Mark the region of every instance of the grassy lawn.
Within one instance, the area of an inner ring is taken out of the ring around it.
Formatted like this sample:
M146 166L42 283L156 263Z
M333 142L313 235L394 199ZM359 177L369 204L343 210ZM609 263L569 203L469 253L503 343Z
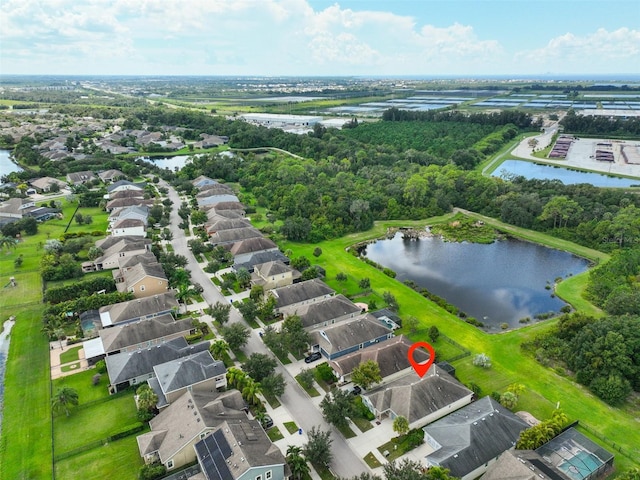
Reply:
M122 431L139 423L137 419L135 403L131 394L103 402L93 404L83 407L81 398L79 407L72 410L69 417L59 414L54 417L54 442L56 454L60 454L97 440L103 439Z
M78 362L62 366L61 368L61 372L66 373L72 371L81 369L80 368L80 363Z
M382 465L378 460L376 456L371 452L366 455L363 459L368 466L373 469L379 467L383 466Z
M357 436L355 432L347 425L346 426L338 428L338 429L345 438L353 438Z
M311 386L310 388L306 388L300 381L299 376L295 376L296 379L300 385L310 397L315 397L320 396L320 394L315 387Z
M68 362L77 361L79 358L79 350L82 349L82 345L78 345L78 346L73 347L68 350L64 352L60 355L60 360L61 364L70 363Z
M52 450L51 437L49 345L41 330L42 303L34 306L11 309L16 318L16 323L11 332L11 341L5 374L4 411L0 444L0 479L46 479L52 477ZM2 312L8 312L3 307Z
M72 375L63 377L53 380L53 392L65 386L73 388L78 392L80 403L85 404L110 397L107 390L108 378L106 373L101 376L100 382L96 385L92 385L92 378L98 372L94 369L89 369Z
M475 354L486 353L493 360L493 367L490 372L480 371L470 364L472 356L454 363L458 376L463 383L474 382L481 386L484 394L498 391L513 383L522 383L530 393L523 396L518 409L527 408L533 415L545 419L557 402L570 419L580 419L613 442L640 458L640 429L632 412L611 407L590 394L585 388L545 367L521 352L520 345L538 334L545 332L555 324L555 319L529 325L513 331L497 334L488 334L462 321L421 296L405 285L391 278L345 251L347 247L370 239L382 237L389 227L410 226L421 228L449 217L445 216L416 222L404 221L377 222L371 231L352 234L339 239L312 244L284 242L279 246L284 250L291 249L296 257L302 255L312 259L314 248L320 247L324 253L313 262L320 264L327 272L326 282L338 291L349 291L351 283L365 277L369 278L372 289L378 292L390 291L395 297L400 307L399 314L404 318L412 315L419 319L422 327L416 334L408 336L415 341L429 341L426 330L430 325L436 325L441 333L454 340ZM485 222L493 224L514 235L583 256L597 263L608 260L608 255L536 232L503 225L492 219L481 217ZM578 298L584 285L584 280L576 276L562 281L559 287L572 290ZM342 284L336 282L335 275L343 271L349 279ZM404 328L396 333L408 333Z
M133 479L138 478L138 472L143 463L138 450L136 435L132 435L57 462L55 468L57 479L87 478L96 479L109 477L115 479ZM31 477L35 479L44 477ZM17 478L15 477L2 477L6 478Z
M297 432L299 428L295 422L291 421L289 422L284 422L284 424L283 424L289 433L292 434L297 433Z
M373 426L370 421L364 418L356 416L352 416L350 417L349 417L356 425L361 432L365 432L370 429L374 427Z
M272 442L279 440L284 438L284 436L280 431L277 426L274 426L268 430L267 433L268 436Z
M281 404L279 400L274 396L268 395L265 394L264 396L266 401L268 402L272 409L273 408L274 409L280 406Z

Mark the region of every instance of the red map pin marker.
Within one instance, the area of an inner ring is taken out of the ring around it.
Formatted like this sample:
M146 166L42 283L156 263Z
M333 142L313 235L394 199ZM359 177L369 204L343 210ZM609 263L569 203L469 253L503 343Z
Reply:
M422 378L426 373L434 362L435 358L435 352L433 348L429 343L425 342L416 342L409 348L408 353L408 359L410 363L418 375ZM413 354L416 349L421 347L424 347L428 351L430 356L429 360L423 363L419 363L414 360Z

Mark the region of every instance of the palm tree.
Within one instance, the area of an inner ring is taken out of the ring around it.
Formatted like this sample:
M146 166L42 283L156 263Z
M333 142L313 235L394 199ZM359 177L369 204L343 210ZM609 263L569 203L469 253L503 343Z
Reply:
M7 249L7 251L11 248L15 249L18 243L17 239L12 238L7 236L0 236L0 249Z
M78 395L77 391L70 387L62 387L57 391L52 400L52 407L54 411L64 411L67 417L70 415L70 406L77 406L79 402Z
M306 460L302 455L302 448L297 446L289 445L286 452L286 460L291 470L292 475L295 479L299 480L305 476L310 474L310 469L308 464Z
M228 344L222 339L217 339L210 345L209 350L213 357L217 360L221 360L229 348Z
M262 389L260 383L256 382L250 377L246 376L246 380L244 386L242 389L242 395L246 401L254 405L259 401L258 395L262 394Z
M230 386L234 386L240 390L244 383L247 376L245 372L238 368L234 367L230 367L227 371L227 380Z

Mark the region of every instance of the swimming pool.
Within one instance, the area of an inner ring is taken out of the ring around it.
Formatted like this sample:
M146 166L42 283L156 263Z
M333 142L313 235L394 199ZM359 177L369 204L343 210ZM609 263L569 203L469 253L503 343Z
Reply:
M588 477L592 473L596 471L604 463L592 453L580 450L577 454L570 458L565 459L558 467L569 476L577 480L582 480Z

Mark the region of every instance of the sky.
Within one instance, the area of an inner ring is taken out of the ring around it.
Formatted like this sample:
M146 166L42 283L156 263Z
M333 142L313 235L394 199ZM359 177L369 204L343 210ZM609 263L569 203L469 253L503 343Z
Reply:
M636 0L324 0L2 0L0 4L0 74L119 75L363 76L415 76L590 75L640 74L640 2Z

